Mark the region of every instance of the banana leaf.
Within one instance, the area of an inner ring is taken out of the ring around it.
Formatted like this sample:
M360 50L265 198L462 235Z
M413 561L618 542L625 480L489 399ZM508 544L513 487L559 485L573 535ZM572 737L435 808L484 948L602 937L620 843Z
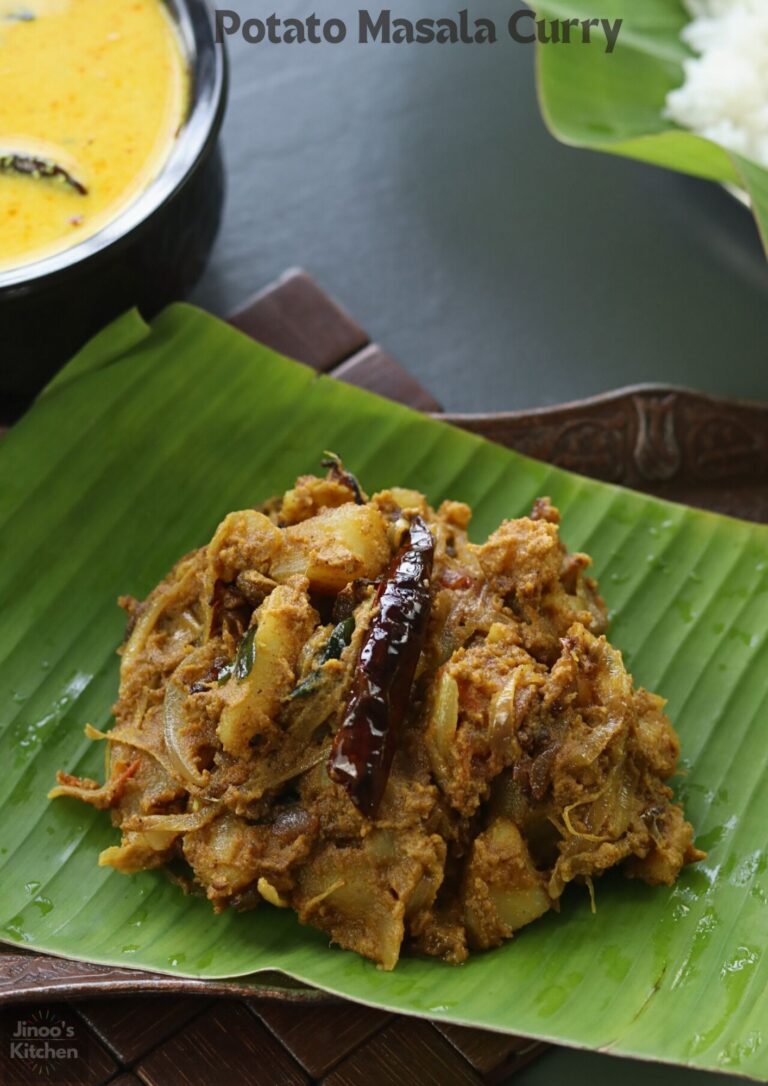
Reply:
M598 43L603 32L594 30L595 42L590 48L549 45L537 47L539 101L543 117L551 133L563 143L628 157L740 188L748 194L764 247L768 253L768 169L678 126L663 116L667 94L684 82L683 61L693 54L681 40L680 33L690 19L682 0L602 0L597 14L608 19L624 19L614 53L607 55ZM554 19L595 17L596 12L593 0L539 0L534 6L539 17Z
M768 980L768 879L766 875L768 662L768 529L671 504L565 473L333 380L275 354L198 310L176 305L148 326L131 313L103 332L68 366L0 445L0 935L5 942L69 957L196 977L239 977L274 968L301 982L394 1011L652 1059L736 1071L768 1082L765 991ZM612 634L639 682L665 694L684 747L684 772L676 786L709 859L685 871L675 888L653 888L610 874L598 882L595 916L585 890L571 889L560 915L550 914L498 950L475 956L459 967L408 956L388 975L278 909L214 916L206 900L186 897L158 871L129 877L96 865L98 851L117 840L107 816L70 800L47 801L56 768L99 777L104 749L82 735L86 721L106 729L116 694L123 618L114 601L119 592L143 596L181 554L209 539L222 514L264 500L316 466L327 448L337 450L371 490L395 483L420 488L436 503L449 495L473 504L475 537L482 537L504 517L525 513L536 496L549 493L561 508L566 543L591 552L613 616Z

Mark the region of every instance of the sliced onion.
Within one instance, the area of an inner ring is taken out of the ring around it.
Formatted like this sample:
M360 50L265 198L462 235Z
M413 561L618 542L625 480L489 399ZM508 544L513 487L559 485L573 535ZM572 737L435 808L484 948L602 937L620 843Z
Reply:
M163 711L164 715L164 735L167 754L175 775L193 786L202 787L206 784L206 778L201 774L183 745L180 733L184 723L184 704L187 695L183 689L173 681L169 681L166 688Z
M589 734L581 741L577 749L569 747L567 751L567 764L571 766L584 767L594 763L616 736L620 734L625 727L625 721L619 716L609 716L605 722L597 725L591 729Z
M172 836L200 829L212 821L217 814L219 809L214 803L196 812L176 813L161 815L139 815L126 819L121 825L121 829L140 833L145 835L154 834L168 834Z
M167 830L149 830L138 834L140 841L145 844L150 849L157 852L164 852L171 846L178 835L178 832Z
M176 580L162 590L157 590L147 599L149 604L140 614L133 630L122 650L121 673L123 677L136 665L138 658L143 651L149 638L164 612L192 589L196 572L196 560L193 556L178 568Z
M293 746L288 750L268 757L257 763L241 789L241 793L251 802L258 801L268 792L290 780L307 772L320 762L326 759L330 753L332 741L330 737L321 747L310 746L298 753Z

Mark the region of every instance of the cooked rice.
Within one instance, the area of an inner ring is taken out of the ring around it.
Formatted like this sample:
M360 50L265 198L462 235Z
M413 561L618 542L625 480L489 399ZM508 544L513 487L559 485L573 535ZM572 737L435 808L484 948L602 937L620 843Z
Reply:
M693 19L683 31L683 39L698 56L685 61L685 83L667 96L666 115L678 124L754 161L768 167L768 0L685 0Z

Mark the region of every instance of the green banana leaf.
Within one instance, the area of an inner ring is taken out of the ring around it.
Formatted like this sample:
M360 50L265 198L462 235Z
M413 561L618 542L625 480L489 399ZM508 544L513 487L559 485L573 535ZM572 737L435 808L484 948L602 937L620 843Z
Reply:
M0 445L0 939L70 957L198 977L237 977L275 968L301 981L374 1006L574 1045L768 1078L765 993L768 980L768 883L766 872L768 705L768 529L681 507L565 473L315 373L260 346L200 311L176 305L147 327L135 313L122 318L83 350ZM560 915L550 914L498 950L475 956L462 967L407 956L389 975L299 923L290 912L265 907L253 913L213 915L206 900L185 897L159 871L128 877L96 865L98 851L117 839L107 816L73 801L45 799L57 768L99 777L104 749L83 738L84 723L108 728L119 676L115 648L124 633L117 593L145 594L181 554L209 539L223 513L260 502L315 466L325 448L336 449L372 490L391 484L414 485L437 502L449 495L473 504L477 538L508 516L523 514L539 494L550 494L562 509L566 543L590 551L614 618L612 631L638 681L664 693L683 742L685 774L676 785L709 859L685 871L675 888L653 888L610 874L598 882L595 916L585 890L569 890Z
M534 5L538 16L550 19L605 17L624 20L614 53L608 55L598 44L588 47L537 46L539 100L544 121L554 136L566 144L617 154L741 188L748 193L764 246L768 252L768 170L676 125L662 116L668 92L684 83L683 61L692 54L679 35L690 19L681 0L602 0L597 11L593 0L539 0ZM592 31L597 44L602 31Z

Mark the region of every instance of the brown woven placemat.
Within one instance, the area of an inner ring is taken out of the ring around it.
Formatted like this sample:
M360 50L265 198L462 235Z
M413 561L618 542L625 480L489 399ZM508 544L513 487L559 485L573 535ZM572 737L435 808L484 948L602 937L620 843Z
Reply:
M209 1000L202 997L133 997L125 998L94 998L78 1004L39 1004L5 1008L0 1016L0 1082L5 1086L27 1086L41 1079L62 1086L104 1086L108 1083L159 1086L300 1086L315 1082L330 1086L386 1086L397 1082L417 1086L479 1086L503 1082L547 1046L522 1039L395 1016L347 1003L311 1007L255 1000ZM66 1036L54 1044L70 1051L60 1058L24 1058L24 1051L13 1053L14 1038L46 1023Z

